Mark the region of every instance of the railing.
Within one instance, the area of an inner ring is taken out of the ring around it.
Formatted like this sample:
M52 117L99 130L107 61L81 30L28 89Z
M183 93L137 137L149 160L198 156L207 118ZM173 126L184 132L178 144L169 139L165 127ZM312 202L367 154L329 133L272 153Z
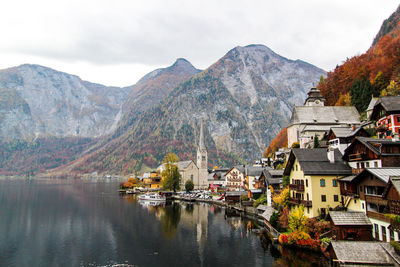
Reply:
M296 205L300 205L301 204L305 206L306 207L312 207L312 201L308 200L304 200L293 198L289 198L289 200L288 200L290 204Z
M358 196L357 192L356 191L356 190L341 189L340 191L341 195L346 196Z
M387 200L383 199L382 200L382 196L376 195L371 195L365 194L365 201L367 202L376 204L380 206L386 206L387 204Z
M312 207L312 201L308 200L309 201L305 200L301 200L300 203L301 204L305 206L306 207Z
M361 153L349 154L349 161L351 161L366 160L367 158L367 157L366 153L362 153L364 152Z
M289 189L291 190L300 191L304 191L304 185L302 184L289 184Z
M367 211L367 216L371 218L375 219L389 223L392 221L388 218L382 213L375 212L371 211Z

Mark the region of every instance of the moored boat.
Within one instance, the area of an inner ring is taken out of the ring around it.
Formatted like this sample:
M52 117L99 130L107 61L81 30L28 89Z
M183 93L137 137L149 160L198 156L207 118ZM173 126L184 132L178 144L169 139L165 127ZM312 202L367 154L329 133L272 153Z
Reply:
M166 199L165 196L164 196L157 194L141 194L143 195L139 195L138 198L139 200L154 201L164 201L165 203Z

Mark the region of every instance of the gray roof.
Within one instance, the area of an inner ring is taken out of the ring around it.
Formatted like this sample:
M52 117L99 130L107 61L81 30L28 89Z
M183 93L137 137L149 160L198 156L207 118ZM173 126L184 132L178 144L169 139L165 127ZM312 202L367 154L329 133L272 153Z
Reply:
M190 160L188 161L181 161L177 162L178 169L182 170L183 169L187 168L190 164L191 163L194 161Z
M356 212L336 211L331 211L330 210L329 215L331 219L335 225L344 225L348 226L353 225L353 226L366 225L372 225L371 221L369 219L364 212Z
M383 108L387 111L399 111L400 109L400 96L388 96L384 97L380 97L377 101L375 105L376 106L379 104L381 104Z
M261 215L263 218L269 221L271 216L272 216L273 212L278 212L270 206L267 206L267 207L263 213Z
M338 261L343 264L347 263L356 264L380 264L382 265L395 264L399 262L399 257L394 251L390 244L385 242L371 241L330 241L335 254Z
M293 111L292 116L290 121L290 125L296 124L300 124L304 123L309 124L360 124L360 116L358 112L355 107L351 106L296 106Z
M366 171L377 177L383 181L387 183L389 182L389 178L392 176L400 176L400 167L387 167L383 168L366 168L365 171Z
M246 167L246 174L249 176L256 176L258 178L261 174L265 168L263 167Z
M349 176L344 177L338 179L341 181L348 182L354 181L352 180L357 176L355 175L351 175Z
M301 167L305 175L350 175L352 172L350 167L343 162L341 153L338 149L334 150L334 157L335 161L332 163L328 160L327 155L327 148L305 149L296 148L291 151L288 162L284 171L284 175L289 175L295 159L299 161Z
M372 97L370 102L367 108L367 111L369 111L373 109L378 99L377 97Z
M400 177L398 176L394 177L390 177L391 182L397 191L400 193Z
M266 205L262 205L262 204L258 206L257 209L257 210L261 210L264 211L268 209L268 206Z
M344 138L354 136L361 128L359 127L353 130L352 127L332 127L331 129L333 133L334 133L337 138Z

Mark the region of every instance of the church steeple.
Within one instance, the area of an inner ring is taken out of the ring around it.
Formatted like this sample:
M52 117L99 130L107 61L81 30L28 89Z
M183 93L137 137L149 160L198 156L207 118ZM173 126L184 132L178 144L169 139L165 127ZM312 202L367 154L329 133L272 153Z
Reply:
M325 99L321 94L320 90L314 87L313 89L312 87L308 93L308 96L304 104L306 106L324 106Z
M203 121L201 121L200 126L200 130L198 147L197 152L197 165L199 169L207 169L207 151L204 140L203 125Z
M203 123L201 120L200 131L199 143L198 146L199 150L201 150L205 149L204 140L203 127Z

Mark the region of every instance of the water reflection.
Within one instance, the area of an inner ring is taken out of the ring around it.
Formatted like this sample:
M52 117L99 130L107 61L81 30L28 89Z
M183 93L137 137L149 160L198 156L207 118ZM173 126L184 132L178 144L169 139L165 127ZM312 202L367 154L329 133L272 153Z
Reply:
M118 182L94 182L59 180L51 181L25 180L0 180L0 266L108 266L119 263L125 263L138 266L273 266L274 258L278 258L278 266L284 266L298 256L281 252L276 250L263 235L259 233L257 223L234 214L225 214L226 209L213 205L178 202L161 204L137 201L135 196L117 194Z
M165 207L161 213L160 219L161 221L162 230L164 235L167 239L173 239L176 234L177 230L181 217L181 206L177 203L170 203L169 205L165 206Z

